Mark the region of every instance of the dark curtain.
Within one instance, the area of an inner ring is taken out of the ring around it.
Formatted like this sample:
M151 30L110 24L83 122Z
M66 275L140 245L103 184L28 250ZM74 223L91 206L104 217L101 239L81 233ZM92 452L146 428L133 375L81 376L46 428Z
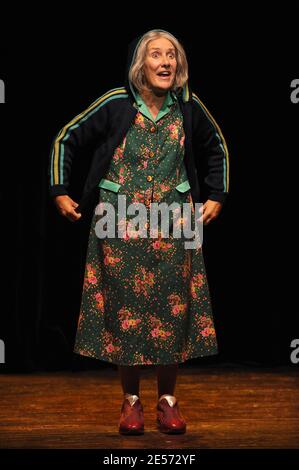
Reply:
M224 25L215 30L200 30L195 23L172 23L162 19L158 21L140 22L116 28L107 43L108 25L64 50L60 42L44 42L42 47L20 44L7 56L1 51L1 66L6 84L7 102L0 106L2 137L2 158L5 170L2 174L3 287L0 338L5 342L5 364L1 364L1 371L20 371L72 369L105 367L109 364L76 355L72 352L79 312L91 210L77 224L70 223L59 215L48 195L47 168L51 142L59 129L107 90L122 85L128 44L135 36L155 27L161 27L172 32L183 42L188 56L191 86L200 97L221 127L230 151L230 196L219 219L204 230L204 253L213 305L220 352L217 357L191 360L196 364L226 361L261 366L285 364L290 366L291 340L299 337L294 299L296 262L291 270L289 265L295 258L293 229L297 213L292 204L296 198L295 164L298 157L298 107L290 102L290 83L295 73L282 48L277 48L275 28L268 27L266 38L262 25L255 25L255 40L250 25L234 24L233 34L226 35ZM92 155L89 148L75 160L72 178L72 197L78 200Z

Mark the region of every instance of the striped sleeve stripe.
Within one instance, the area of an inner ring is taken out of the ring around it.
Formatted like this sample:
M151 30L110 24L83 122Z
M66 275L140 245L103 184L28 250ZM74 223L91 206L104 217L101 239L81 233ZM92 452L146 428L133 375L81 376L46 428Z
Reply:
M123 87L110 90L92 103L87 109L78 115L61 129L59 133L56 137L53 144L53 149L51 157L51 185L58 184L63 184L64 153L64 144L72 131L77 128L86 120L96 112L103 106L110 101L114 99L128 97L127 90Z
M223 159L223 179L224 191L228 193L229 187L229 154L226 142L220 128L215 120L208 110L202 102L195 93L192 93L192 97L195 102L201 107L207 116L214 126L216 131L216 135L219 140L224 156Z

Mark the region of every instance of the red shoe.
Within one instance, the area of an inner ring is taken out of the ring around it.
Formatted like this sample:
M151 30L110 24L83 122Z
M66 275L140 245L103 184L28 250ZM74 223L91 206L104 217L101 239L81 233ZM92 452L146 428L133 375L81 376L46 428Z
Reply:
M133 402L132 406L128 398L124 399L121 410L121 414L119 422L119 433L129 435L138 435L144 433L144 422L143 407L140 400L137 395L132 395L134 404Z
M178 405L177 399L173 396L169 395L162 395L159 400L157 406L157 423L160 431L164 433L171 434L181 434L186 432L186 421L180 412Z

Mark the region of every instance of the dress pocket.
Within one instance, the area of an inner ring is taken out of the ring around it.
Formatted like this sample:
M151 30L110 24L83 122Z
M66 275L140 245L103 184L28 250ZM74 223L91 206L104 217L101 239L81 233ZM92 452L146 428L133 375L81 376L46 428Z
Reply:
M180 192L183 193L187 192L190 188L191 188L188 180L187 180L183 182L178 185L177 185L175 189Z
M121 186L121 185L108 179L102 178L98 185L98 187L117 193L119 190Z

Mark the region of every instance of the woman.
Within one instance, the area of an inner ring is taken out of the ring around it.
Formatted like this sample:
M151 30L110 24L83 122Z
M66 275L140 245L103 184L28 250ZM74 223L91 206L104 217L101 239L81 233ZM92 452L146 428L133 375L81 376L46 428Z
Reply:
M127 215L120 218L119 196L125 196L127 205L139 203L148 209L155 203L176 203L191 207L192 221L196 222L194 206L203 201L201 220L205 226L218 216L228 192L228 154L226 144L219 127L196 95L191 92L188 82L188 65L183 47L173 35L163 30L153 30L134 40L129 50L126 84L103 95L63 128L54 141L49 168L50 192L60 213L72 221L79 220L93 193L98 192L98 204L91 223L81 307L74 352L117 364L124 394L118 432L126 434L142 434L144 430L143 408L139 397L140 365L155 365L157 370L158 391L157 420L160 431L167 433L182 433L186 431L186 421L180 411L174 393L179 364L191 358L217 354L218 350L209 293L201 247L186 249L182 238L176 238L171 234L166 237L159 227L157 237L143 237L127 223ZM76 149L95 141L94 156L79 205L68 194L71 165ZM119 227L123 227L122 237L114 236L105 238L98 233L112 220L100 217L106 202L116 209ZM170 221L171 229L178 222L184 224L184 217ZM142 230L150 227L148 217Z

